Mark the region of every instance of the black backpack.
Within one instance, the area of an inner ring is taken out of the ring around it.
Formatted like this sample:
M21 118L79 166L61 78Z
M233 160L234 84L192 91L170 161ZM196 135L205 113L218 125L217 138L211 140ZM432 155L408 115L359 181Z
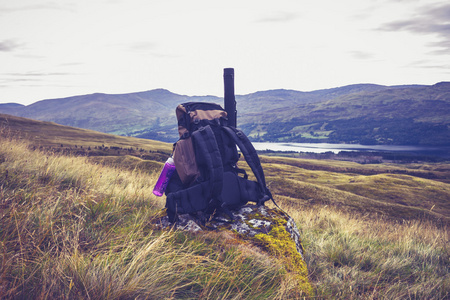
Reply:
M180 139L174 144L173 157L177 171L170 180L166 192L166 207L170 222L176 222L178 214L190 214L195 215L203 222L215 214L223 212L233 219L230 210L238 209L250 201L263 206L266 200L274 199L266 186L265 177L256 151L247 137L241 130L227 125L227 113L219 104L196 102L190 102L179 105L176 110ZM248 176L244 170L237 167L239 156L236 145L238 146L257 181L248 180Z

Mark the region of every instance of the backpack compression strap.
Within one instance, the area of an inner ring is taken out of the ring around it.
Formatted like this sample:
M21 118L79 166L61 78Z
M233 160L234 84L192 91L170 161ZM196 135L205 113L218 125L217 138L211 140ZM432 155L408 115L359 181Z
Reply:
M170 193L167 194L166 203L167 213L169 217L169 221L173 223L176 219L175 214L185 214L203 210L207 208L208 204L207 200L204 196L205 192L210 188L206 183L202 183L188 188L186 189Z
M243 154L246 161L252 170L260 186L261 192L265 195L260 199L258 201L258 205L264 204L264 202L271 199L273 200L272 194L266 186L265 178L263 170L257 153L251 142L250 142L245 134L240 130L236 128L229 126L224 126L222 127L225 131L236 143Z

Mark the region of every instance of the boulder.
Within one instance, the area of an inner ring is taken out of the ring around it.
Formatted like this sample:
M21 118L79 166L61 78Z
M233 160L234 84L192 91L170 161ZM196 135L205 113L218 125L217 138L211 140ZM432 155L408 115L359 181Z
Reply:
M286 271L292 273L303 291L311 295L312 288L307 278L308 274L307 267L304 258L304 250L301 243L300 233L293 219L285 212L277 208L269 208L266 206L246 205L237 210L231 212L235 220L231 220L228 216L219 216L214 218L203 224L193 215L179 215L179 221L175 224L171 224L166 215L159 218L157 223L159 227L165 228L175 226L176 229L188 231L193 233L205 231L222 231L227 230L233 233L238 237L250 242L265 251L273 257L281 261L285 267Z

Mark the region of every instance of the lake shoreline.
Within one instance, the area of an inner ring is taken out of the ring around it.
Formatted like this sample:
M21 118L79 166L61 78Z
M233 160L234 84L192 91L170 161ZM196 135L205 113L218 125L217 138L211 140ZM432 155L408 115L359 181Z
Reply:
M450 160L450 147L413 146L385 145L370 145L348 144L309 143L272 143L266 142L262 143L254 142L253 144L258 153L266 155L286 156L302 158L343 160L364 163L374 163L395 162L400 163L423 162L441 162Z

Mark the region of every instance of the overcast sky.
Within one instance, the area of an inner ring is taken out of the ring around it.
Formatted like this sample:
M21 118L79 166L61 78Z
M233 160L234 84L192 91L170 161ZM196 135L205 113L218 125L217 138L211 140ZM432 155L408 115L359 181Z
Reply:
M0 0L0 103L13 102L27 104L46 99L94 93L127 93L163 88L182 95L210 95L223 96L223 69L230 66L235 69L235 94L245 94L257 91L281 88L308 91L360 83L372 83L386 85L415 84L432 84L442 81L450 81L450 2L441 0L231 0L224 1L197 0Z

